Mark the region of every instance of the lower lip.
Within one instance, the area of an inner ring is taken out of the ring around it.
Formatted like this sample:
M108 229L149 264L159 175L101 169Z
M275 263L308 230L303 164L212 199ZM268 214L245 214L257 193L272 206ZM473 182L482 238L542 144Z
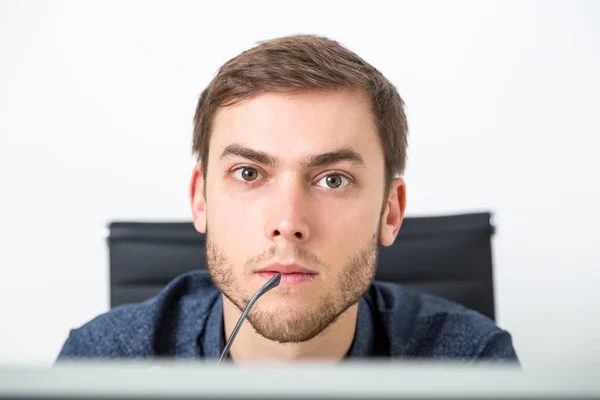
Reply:
M281 273L281 278L279 286L283 286L296 285L309 282L315 279L318 274L298 273ZM259 272L258 275L267 280L269 280L275 276L278 272Z

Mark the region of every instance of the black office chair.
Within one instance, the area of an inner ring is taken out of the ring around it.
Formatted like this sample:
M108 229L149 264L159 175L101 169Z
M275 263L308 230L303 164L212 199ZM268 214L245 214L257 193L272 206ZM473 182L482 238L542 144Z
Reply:
M493 216L489 213L473 213L460 215L425 217L406 217L394 244L389 247L380 247L380 256L376 279L393 282L454 301L488 316L493 320L495 316L492 267L491 238L494 232ZM114 222L109 225L108 241L110 256L110 295L112 308L121 304L143 301L155 295L173 278L188 271L206 268L204 250L205 240L203 235L198 233L190 222L153 223L131 222Z

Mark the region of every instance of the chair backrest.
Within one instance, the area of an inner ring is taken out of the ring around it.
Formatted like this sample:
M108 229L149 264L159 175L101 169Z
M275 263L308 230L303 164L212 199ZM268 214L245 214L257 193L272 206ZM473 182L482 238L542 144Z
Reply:
M494 232L491 213L475 213L470 214L405 218L395 243L389 247L380 247L379 263L376 275L377 280L393 282L454 301L495 319L492 265L491 238ZM195 230L191 222L114 222L109 225L108 241L110 257L110 291L111 307L126 303L143 301L157 294L170 280L185 272L206 268L204 249L206 237Z

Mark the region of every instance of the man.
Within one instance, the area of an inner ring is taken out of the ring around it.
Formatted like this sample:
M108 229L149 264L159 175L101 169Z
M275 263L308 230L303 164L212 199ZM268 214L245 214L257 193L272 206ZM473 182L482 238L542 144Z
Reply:
M406 191L402 175L405 166L408 128L402 100L394 86L379 71L336 42L320 37L304 35L268 40L227 62L200 96L194 121L193 149L199 160L191 177L190 196L195 229L207 235L206 253L208 272L195 272L176 278L159 295L143 303L118 307L70 333L58 359L78 358L163 357L217 359L249 300L275 273L281 273L281 283L258 300L238 333L229 354L232 361L317 359L338 360L347 358L382 357L476 360L484 359L517 360L510 335L484 316L453 303L388 283L373 282L378 256L378 245L390 246L396 238L405 213Z

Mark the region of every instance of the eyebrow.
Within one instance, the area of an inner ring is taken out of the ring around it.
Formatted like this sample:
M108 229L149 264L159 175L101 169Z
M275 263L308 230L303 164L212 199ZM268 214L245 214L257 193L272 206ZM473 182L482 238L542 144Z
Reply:
M275 167L279 165L279 160L275 157L264 152L255 150L238 144L230 144L225 148L220 157L220 159L227 157L238 157L242 158L258 163L272 167Z
M324 166L340 162L349 162L358 167L365 167L366 165L362 156L357 152L349 148L343 148L324 153L316 156L307 158L301 162L302 168L311 168Z
M301 161L300 166L305 169L319 167L345 161L362 168L366 167L366 163L361 155L351 148L341 148L336 150L313 156L307 157ZM276 167L280 165L280 161L277 157L261 151L256 150L237 144L230 144L225 148L220 157L220 159L233 156L242 158L271 167Z

